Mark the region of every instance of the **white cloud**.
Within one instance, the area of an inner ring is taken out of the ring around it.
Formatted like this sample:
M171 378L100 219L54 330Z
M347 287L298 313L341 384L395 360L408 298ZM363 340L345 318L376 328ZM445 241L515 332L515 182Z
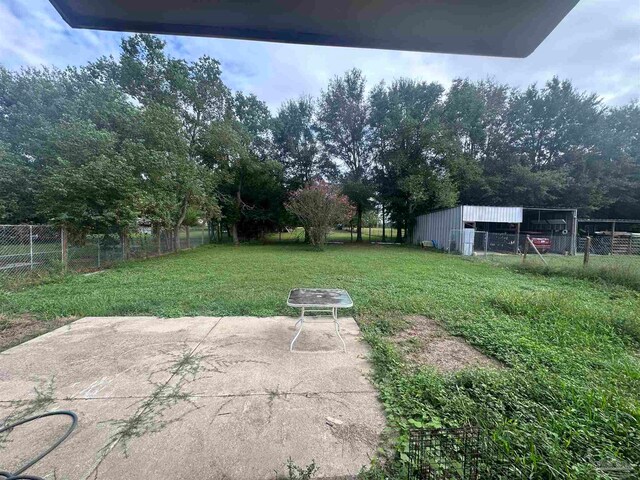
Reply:
M636 0L582 0L532 55L525 59L509 59L348 48L323 47L218 39L164 36L173 55L193 59L206 54L221 60L224 79L232 88L254 93L275 109L283 100L305 94L317 95L331 77L354 67L362 69L371 84L404 76L439 82L446 86L456 77L479 79L490 77L498 81L520 87L536 82L540 84L555 75L572 80L576 88L598 93L609 103L622 104L640 96L640 7ZM70 29L63 21L47 0L8 0L8 4L0 4L0 62L11 69L25 65L53 64L60 67L83 64L102 55L117 54L121 33Z

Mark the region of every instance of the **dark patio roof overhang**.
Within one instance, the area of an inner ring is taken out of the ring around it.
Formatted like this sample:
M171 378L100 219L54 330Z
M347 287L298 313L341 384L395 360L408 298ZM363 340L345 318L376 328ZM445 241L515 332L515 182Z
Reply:
M71 27L123 31L206 36L322 45L513 57L527 57L538 46L576 4L578 0L261 0L248 1L227 0L49 0Z

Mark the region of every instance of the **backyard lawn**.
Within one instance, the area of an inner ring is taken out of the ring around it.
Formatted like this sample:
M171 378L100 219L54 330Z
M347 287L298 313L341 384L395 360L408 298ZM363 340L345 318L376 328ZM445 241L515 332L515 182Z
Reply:
M0 328L10 331L18 318L56 326L62 317L129 315L187 316L192 315L296 315L285 303L289 289L297 286L346 288L356 304L352 311L372 349L375 382L386 411L391 433L384 446L390 459L405 458L406 432L412 426L438 427L477 424L490 430L497 444L517 468L533 478L621 478L607 474L614 468L624 472L640 462L640 291L613 283L517 271L507 266L403 247L358 245L329 246L320 252L298 244L257 245L212 245L166 257L127 263L102 273L69 276L22 289L0 290ZM419 327L428 321L465 340L494 360L488 367L446 371L430 366L421 356L429 339ZM398 472L402 462L394 461L390 470Z

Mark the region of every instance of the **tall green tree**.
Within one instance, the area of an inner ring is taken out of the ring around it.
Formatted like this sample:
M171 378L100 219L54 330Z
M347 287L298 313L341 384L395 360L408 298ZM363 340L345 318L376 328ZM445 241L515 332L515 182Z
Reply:
M278 162L269 158L269 127L271 123L270 113L266 105L255 97L242 94L236 96L232 109L226 118L211 125L202 144L202 156L205 164L220 175L219 193L223 219L229 227L235 244L239 244L241 236L245 238L260 236L279 225L284 211L283 203L285 197L282 168Z
M357 241L362 241L362 215L368 204L368 200L374 192L370 182L372 161L371 142L371 133L369 127L369 114L370 108L366 93L366 81L361 71L356 68L331 80L326 90L322 91L319 102L316 126L318 137L325 152L332 158L340 161L346 169L345 179L347 195L352 194L351 201L356 205L357 231Z
M149 138L143 139L148 148L158 148L167 153L164 162L172 177L175 195L165 196L165 200L174 198L173 204L162 202L158 204L171 209L168 214L155 216L171 219L175 248L179 249L179 233L188 212L195 209L211 210L211 202L203 200L215 192L207 191L213 183L210 172L205 172L200 154L203 150L202 143L208 141L209 126L228 117L233 101L231 93L221 80L220 63L210 57L204 56L193 62L172 58L165 53L165 42L152 35L134 35L123 40L120 62L110 69L116 72L118 81L124 90L141 104L144 110L150 112L152 126L155 118L164 128L155 133L150 129L144 130ZM165 137L158 143L157 136L161 134Z
M309 97L302 97L296 100L289 100L282 105L273 121L272 129L274 152L275 157L282 163L286 177L288 190L297 190L315 179L334 179L337 173L336 166L327 155L322 155L318 143L314 129L314 101Z
M380 200L385 205L398 229L397 241L402 241L401 230L409 231L416 216L430 209L452 206L457 198L457 192L446 168L446 141L440 133L441 101L443 90L440 84L414 81L409 79L398 79L388 87L381 83L371 92L371 128L375 143L376 175Z

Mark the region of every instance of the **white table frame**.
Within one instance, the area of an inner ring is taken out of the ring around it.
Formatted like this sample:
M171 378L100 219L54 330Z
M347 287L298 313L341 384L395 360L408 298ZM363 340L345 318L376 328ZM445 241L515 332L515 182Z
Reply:
M301 308L301 313L299 318L296 323L294 328L298 328L290 344L290 351L293 352L293 347L303 328L305 321L305 313L313 313L330 314L333 321L336 333L342 344L344 353L346 353L346 345L340 331L340 325L337 313L338 308L349 308L353 306L353 302L351 301L347 304L341 305L330 304L326 305L320 303L316 304L300 304L289 301L288 300L287 305L292 307ZM350 301L351 299L347 292L345 291ZM318 291L323 289L314 289Z

